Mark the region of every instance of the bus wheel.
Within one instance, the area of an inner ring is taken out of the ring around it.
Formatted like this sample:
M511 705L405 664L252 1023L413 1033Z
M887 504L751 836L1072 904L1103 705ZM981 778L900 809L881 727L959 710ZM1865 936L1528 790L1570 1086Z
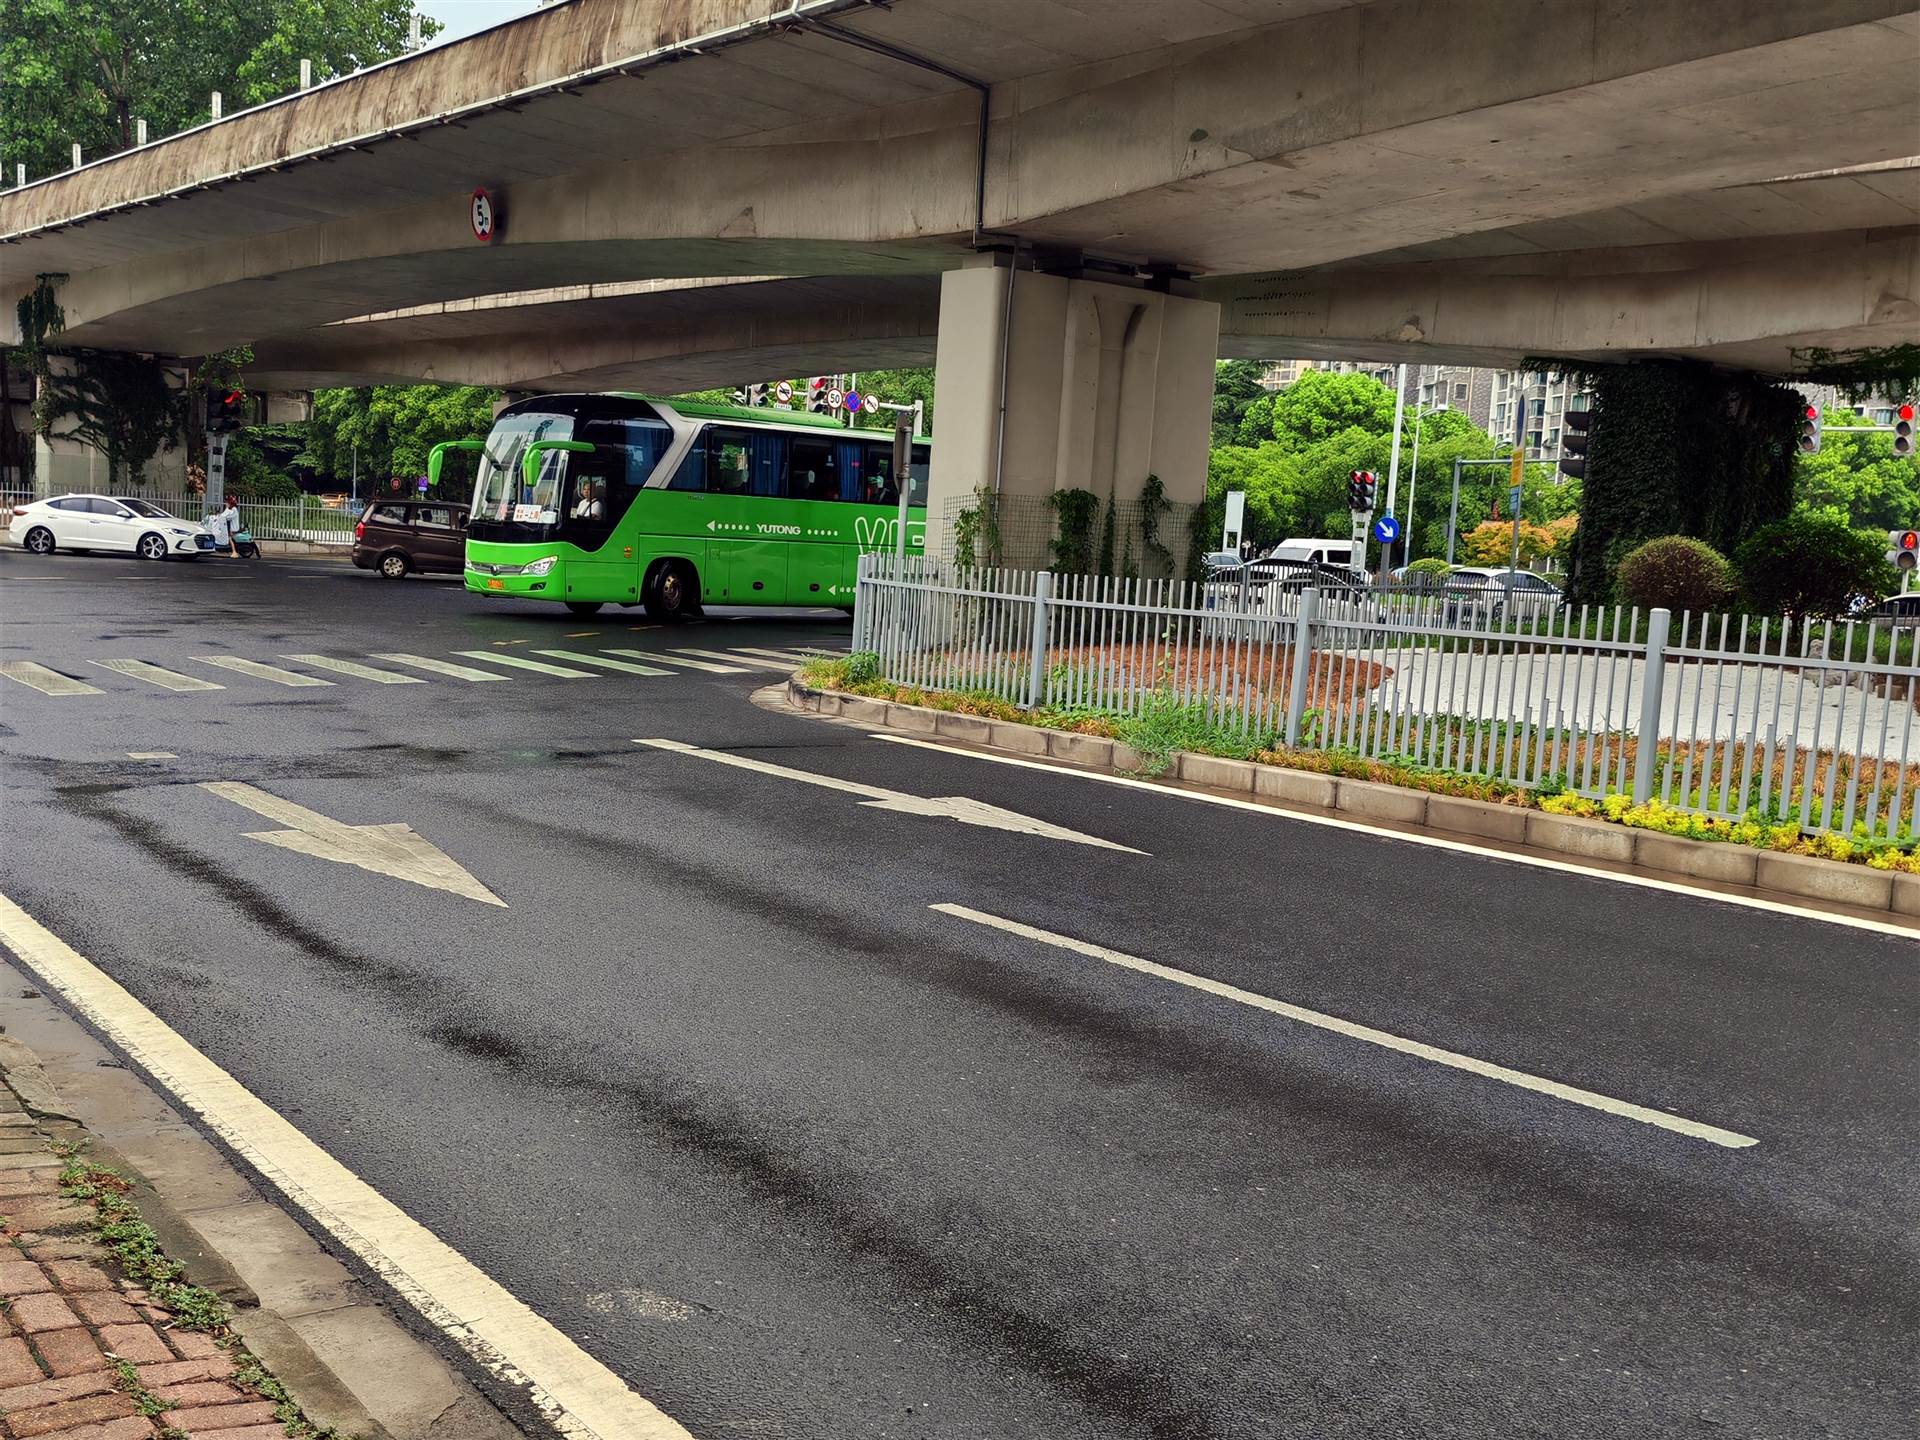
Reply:
M585 616L596 614L601 610L604 602L566 602L566 608L574 614Z
M697 581L689 566L675 562L666 566L646 595L645 604L649 617L661 621L673 621L687 618L697 611Z

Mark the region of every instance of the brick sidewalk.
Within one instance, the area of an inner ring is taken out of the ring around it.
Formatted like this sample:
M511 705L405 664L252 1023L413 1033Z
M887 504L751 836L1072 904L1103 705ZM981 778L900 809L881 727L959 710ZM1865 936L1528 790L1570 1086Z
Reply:
M119 1273L112 1255L93 1236L93 1208L60 1195L61 1162L50 1147L55 1138L78 1141L77 1127L35 1121L6 1087L0 1089L0 1275L0 1436L12 1440L132 1440L163 1436L167 1440L286 1440L290 1430L275 1420L276 1403L230 1381L236 1362L210 1335L174 1326L174 1317Z

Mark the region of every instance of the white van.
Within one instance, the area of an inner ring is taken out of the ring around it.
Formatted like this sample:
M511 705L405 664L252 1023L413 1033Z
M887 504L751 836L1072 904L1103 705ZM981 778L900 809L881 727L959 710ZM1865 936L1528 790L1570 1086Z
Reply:
M1353 568L1354 542L1350 539L1288 538L1270 550L1264 558L1344 568Z

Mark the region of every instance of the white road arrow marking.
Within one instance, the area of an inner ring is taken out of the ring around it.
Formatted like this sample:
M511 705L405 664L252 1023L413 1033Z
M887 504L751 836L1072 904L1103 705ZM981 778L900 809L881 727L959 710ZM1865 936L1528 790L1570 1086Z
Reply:
M965 797L922 797L737 755L706 749L667 739L634 739L635 744L706 759L720 764L861 796L864 807L936 818L949 818L968 824L1082 844L1129 854L1148 853Z
M242 782L205 782L199 787L291 828L278 831L248 833L246 837L330 861L343 863L504 908L506 904L459 864L404 823L348 825Z

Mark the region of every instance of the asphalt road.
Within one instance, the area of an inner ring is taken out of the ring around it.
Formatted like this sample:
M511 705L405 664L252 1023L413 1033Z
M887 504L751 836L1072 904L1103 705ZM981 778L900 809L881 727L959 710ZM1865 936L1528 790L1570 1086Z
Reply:
M99 964L242 1082L705 1440L763 1437L1310 1437L1889 1436L1910 1434L1915 1410L1915 945L1910 941L884 741L748 702L775 669L472 682L416 669L424 684L377 684L281 656L407 654L508 672L459 652L844 648L847 622L824 614L717 615L684 629L488 605L442 581L389 582L314 560L173 565L0 553L0 661L34 661L100 692L55 696L0 678L5 773L0 888ZM1484 1060L1754 1137L1732 1150L1370 1044L930 908L958 904ZM199 784L238 780L352 825L406 821L507 902L507 910L246 839L262 819ZM862 805L862 795L632 742L656 737L917 797L965 796L1144 854ZM226 687L178 694L94 662L131 657ZM244 657L336 683L294 688L207 664L205 655Z

